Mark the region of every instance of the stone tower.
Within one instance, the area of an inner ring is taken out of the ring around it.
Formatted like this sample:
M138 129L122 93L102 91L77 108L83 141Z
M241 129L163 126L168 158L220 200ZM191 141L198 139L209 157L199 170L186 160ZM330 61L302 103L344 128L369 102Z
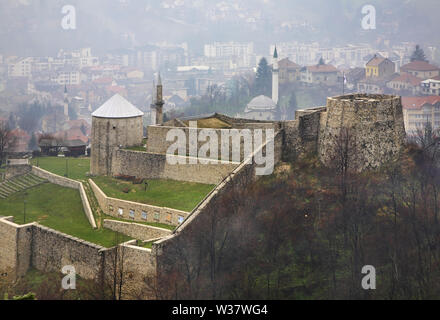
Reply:
M120 148L142 145L143 135L143 113L121 96L116 94L92 114L91 153L91 175L112 175L112 160L115 155L115 151Z
M279 98L279 72L278 57L277 48L275 47L273 59L273 71L272 96L272 100L276 103L274 104L278 104Z
M328 98L326 111L321 113L318 146L318 153L323 163L331 166L335 160L335 154L342 150L336 150L345 140L350 149L348 153L350 167L359 171L378 168L383 164L399 155L406 142L406 136L404 124L401 98L400 96L355 94Z

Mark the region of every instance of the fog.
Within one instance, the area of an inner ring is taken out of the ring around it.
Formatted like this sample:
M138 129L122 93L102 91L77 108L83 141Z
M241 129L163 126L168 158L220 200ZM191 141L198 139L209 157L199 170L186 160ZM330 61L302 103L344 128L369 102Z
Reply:
M203 43L215 41L254 41L257 48L266 53L266 46L272 43L282 41L318 41L324 45L341 44L354 41L373 42L380 38L387 38L395 41L440 42L437 31L440 27L440 22L437 18L439 5L437 0L374 0L370 1L358 0L229 0L219 1L197 0L92 0L72 0L67 3L60 0L0 0L0 54L21 55L54 55L60 48L69 49L81 47L90 47L99 54L111 49L132 47L160 41L179 43L186 42L196 51L201 51ZM365 4L373 4L377 11L377 29L366 32L361 28L362 9ZM66 4L75 6L77 18L76 30L63 30L60 23L63 18L62 9Z

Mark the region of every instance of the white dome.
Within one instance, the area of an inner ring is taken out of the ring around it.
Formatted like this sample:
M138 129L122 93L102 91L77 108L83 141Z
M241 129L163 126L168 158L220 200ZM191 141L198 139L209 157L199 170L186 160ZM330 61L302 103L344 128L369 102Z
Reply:
M106 102L92 114L92 117L105 118L131 118L145 115L143 113L124 98L118 94L116 94Z
M270 98L266 96L262 95L260 95L252 100L247 106L247 111L256 111L273 110L277 108L277 106L275 102Z

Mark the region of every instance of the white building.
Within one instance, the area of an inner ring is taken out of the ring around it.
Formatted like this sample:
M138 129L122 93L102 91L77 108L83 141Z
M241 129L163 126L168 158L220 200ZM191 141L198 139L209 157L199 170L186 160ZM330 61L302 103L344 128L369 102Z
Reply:
M29 77L31 76L32 68L33 58L29 57L27 58L19 58L15 59L11 62L8 65L8 77Z
M440 77L437 77L433 79L429 79L421 82L421 91L423 95L427 95L429 96L436 95L440 96Z

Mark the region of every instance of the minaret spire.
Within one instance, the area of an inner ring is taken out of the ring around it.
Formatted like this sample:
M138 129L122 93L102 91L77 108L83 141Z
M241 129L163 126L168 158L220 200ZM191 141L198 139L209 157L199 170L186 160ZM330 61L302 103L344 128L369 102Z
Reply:
M276 103L274 104L278 104L279 96L279 71L278 58L278 54L276 46L275 47L273 58L273 75L272 94L272 100Z
M64 92L64 113L65 117L69 118L68 109L68 96L67 85L65 85Z
M163 89L161 76L159 71L158 78L158 83L156 87L155 105L156 113L156 125L163 125L163 108L164 104L163 97Z

